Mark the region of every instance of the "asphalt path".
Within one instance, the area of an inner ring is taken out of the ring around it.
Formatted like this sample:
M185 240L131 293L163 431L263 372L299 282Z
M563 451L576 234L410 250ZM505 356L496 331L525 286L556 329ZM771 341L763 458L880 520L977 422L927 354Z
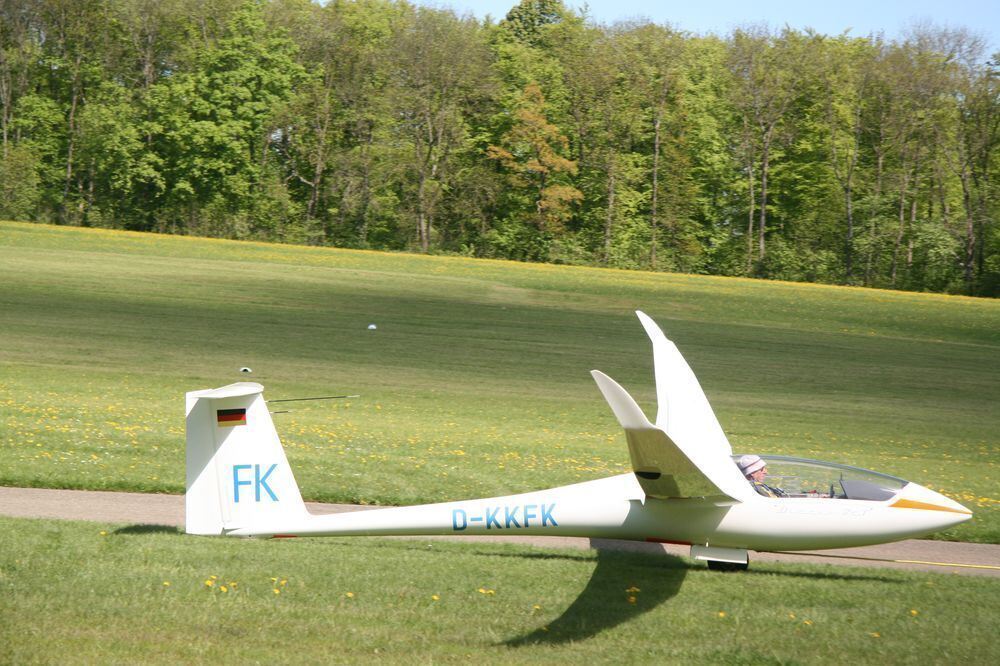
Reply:
M157 525L182 527L184 523L184 497L176 495L0 487L0 516L88 521L106 524ZM879 567L927 571L964 575L1000 577L1000 545L949 542L925 540L907 540L883 545L802 553L753 552L750 562L812 562L844 566ZM485 537L468 536L444 537L394 537L410 539L450 539L466 541L516 543L534 546L577 549L591 548L688 556L688 547L672 545L602 539L561 537L509 536ZM321 514L373 509L377 507L336 504L306 503L312 513Z

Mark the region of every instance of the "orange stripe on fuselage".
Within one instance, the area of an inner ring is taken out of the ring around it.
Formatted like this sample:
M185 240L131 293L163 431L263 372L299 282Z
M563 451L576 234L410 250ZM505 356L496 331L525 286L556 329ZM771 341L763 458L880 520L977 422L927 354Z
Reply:
M972 514L967 510L961 510L934 504L905 499L900 499L888 506L891 508L906 508L913 509L932 510L967 514Z

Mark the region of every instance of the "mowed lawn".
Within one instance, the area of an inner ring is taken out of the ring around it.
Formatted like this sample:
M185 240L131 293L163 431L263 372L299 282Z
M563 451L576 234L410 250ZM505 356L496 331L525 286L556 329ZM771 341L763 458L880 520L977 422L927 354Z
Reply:
M808 456L885 471L941 491L975 510L974 519L940 537L1000 543L1000 408L1000 303L991 300L760 281L246 243L0 222L0 484L183 493L184 480L183 392L249 379L262 382L271 399L358 393L362 397L338 402L292 403L275 420L306 498L318 500L397 504L512 493L605 476L627 470L625 439L587 372L599 367L628 388L653 417L655 412L650 345L632 310L648 312L680 347L702 383L736 451Z
M996 664L1000 658L995 619L1000 611L1000 579L813 565L756 563L746 574L720 574L684 558L601 551L554 550L490 543L371 539L236 540L186 536L170 528L0 518L4 546L0 551L0 644L9 663L234 663L721 664Z

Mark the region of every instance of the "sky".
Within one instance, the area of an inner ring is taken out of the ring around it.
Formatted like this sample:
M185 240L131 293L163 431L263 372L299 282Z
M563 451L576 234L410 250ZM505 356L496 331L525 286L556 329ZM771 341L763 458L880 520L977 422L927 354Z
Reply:
M618 20L640 17L698 34L713 33L726 36L735 26L764 23L776 29L787 25L798 30L810 27L823 34L836 35L848 30L853 37L882 31L890 39L900 37L917 21L929 21L937 27L966 28L986 39L989 54L1000 50L1000 0L836 0L825 2L814 0L665 0L589 0L589 16L596 22L610 24ZM517 0L413 0L417 4L440 7L450 7L460 14L471 13L480 19L489 14L497 20L502 19ZM578 10L584 6L583 0L564 0L564 4Z

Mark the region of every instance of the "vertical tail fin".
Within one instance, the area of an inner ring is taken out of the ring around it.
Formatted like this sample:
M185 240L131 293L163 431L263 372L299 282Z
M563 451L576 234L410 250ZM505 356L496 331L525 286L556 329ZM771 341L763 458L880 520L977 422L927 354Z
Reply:
M260 384L244 382L213 389L186 393L186 532L190 534L215 535L256 522L300 518L307 514L304 504L262 395L263 388Z

